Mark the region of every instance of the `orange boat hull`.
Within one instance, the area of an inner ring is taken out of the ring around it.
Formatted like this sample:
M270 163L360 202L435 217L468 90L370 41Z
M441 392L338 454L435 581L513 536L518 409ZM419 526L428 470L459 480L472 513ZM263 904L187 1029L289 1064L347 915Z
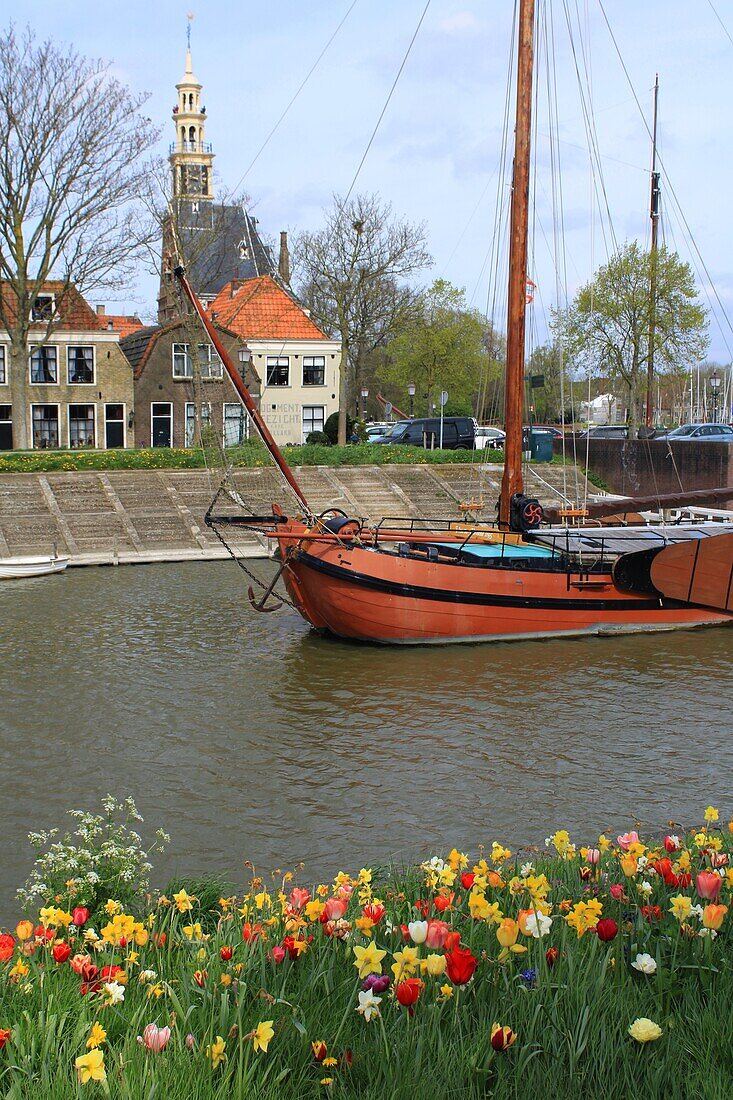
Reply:
M572 573L536 568L523 561L520 568L501 568L419 560L358 543L308 540L305 527L294 524L278 531L280 557L288 562L284 575L289 594L299 612L315 628L348 639L395 644L469 642L526 638L661 631L731 623L733 615L670 600L619 591L609 573Z

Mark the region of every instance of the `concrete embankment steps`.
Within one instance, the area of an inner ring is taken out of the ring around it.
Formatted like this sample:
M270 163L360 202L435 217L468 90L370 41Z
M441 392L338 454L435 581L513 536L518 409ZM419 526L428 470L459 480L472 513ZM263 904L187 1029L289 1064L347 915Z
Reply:
M204 522L204 516L219 483L216 475L204 470L73 472L0 475L0 556L58 552L70 555L73 564L109 564L174 560L216 559L228 556L225 549ZM501 480L501 467L474 464L353 467L304 467L297 470L298 481L314 509L341 508L344 512L374 521L384 516L459 518L458 502L484 498L484 518L491 519ZM277 472L270 467L236 470L236 488L255 514L269 514L273 500L293 511ZM546 503L557 503L563 495L563 469L545 464L526 470L526 491ZM241 555L263 556L266 552L263 542L252 534L231 531L231 541ZM576 486L576 470L566 468L567 485ZM586 481L578 474L582 493Z

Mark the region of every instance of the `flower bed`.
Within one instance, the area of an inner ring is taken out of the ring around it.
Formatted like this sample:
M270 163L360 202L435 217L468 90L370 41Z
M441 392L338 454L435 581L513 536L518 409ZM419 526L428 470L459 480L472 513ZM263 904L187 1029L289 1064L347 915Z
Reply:
M246 892L205 907L183 886L169 896L105 900L73 877L32 916L0 936L0 1080L4 1097L41 1099L102 1093L114 1097L307 1097L321 1095L405 1098L480 1097L728 1097L733 1091L731 933L731 826L722 829L711 806L699 828L645 844L634 831L578 849L562 829L547 840L547 850L515 854L497 843L472 858L456 850L409 869L338 874L332 883L306 888L288 874L265 880L253 875Z

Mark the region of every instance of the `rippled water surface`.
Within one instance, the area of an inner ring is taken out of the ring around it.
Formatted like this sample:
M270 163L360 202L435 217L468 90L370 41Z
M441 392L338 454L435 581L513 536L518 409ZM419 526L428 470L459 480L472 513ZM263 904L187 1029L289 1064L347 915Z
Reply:
M659 828L670 818L684 822L711 801L733 814L730 781L733 770L733 631L723 630L632 638L396 650L319 639L290 611L258 616L248 607L242 575L228 562L69 570L61 576L0 584L2 859L0 863L0 920L14 917L13 892L30 870L27 830L63 824L63 812L71 807L95 808L104 793L134 794L149 829L164 826L174 839L170 851L155 864L160 885L172 871L228 870L240 877L244 858L265 869L305 861L314 876L386 857L500 839L512 845L538 843L560 824L589 837L605 827L626 826L635 816Z

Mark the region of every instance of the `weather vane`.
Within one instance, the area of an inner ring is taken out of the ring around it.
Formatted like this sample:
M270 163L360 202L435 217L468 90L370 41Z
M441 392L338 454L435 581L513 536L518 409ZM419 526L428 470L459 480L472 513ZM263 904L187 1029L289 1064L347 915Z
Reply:
M191 45L191 23L194 17L194 13L190 12L187 15L187 43L189 50Z

